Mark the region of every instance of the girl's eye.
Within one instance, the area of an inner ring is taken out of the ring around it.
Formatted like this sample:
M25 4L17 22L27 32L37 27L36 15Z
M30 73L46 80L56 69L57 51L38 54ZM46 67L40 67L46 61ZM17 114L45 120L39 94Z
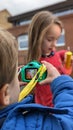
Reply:
M53 41L51 40L53 39L48 39L49 42Z

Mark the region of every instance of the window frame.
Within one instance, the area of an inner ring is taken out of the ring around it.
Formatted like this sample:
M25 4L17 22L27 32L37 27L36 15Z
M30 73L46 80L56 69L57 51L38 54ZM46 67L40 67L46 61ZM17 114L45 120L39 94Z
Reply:
M58 43L58 40L56 46L58 47L65 46L65 30L63 28L60 38L57 40L61 39L62 36L64 36L64 42Z
M27 50L28 48L28 34L22 34L24 35L19 35L17 39L18 41L18 49L19 51L23 50ZM21 42L26 42L26 46L25 44L26 47L20 47L21 45L20 46ZM25 38L24 39L24 37L25 37Z

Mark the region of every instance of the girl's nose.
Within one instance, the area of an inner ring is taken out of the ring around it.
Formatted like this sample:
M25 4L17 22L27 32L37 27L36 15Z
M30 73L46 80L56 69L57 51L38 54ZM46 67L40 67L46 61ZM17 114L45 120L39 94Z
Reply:
M57 40L54 40L52 46L55 47L57 43Z

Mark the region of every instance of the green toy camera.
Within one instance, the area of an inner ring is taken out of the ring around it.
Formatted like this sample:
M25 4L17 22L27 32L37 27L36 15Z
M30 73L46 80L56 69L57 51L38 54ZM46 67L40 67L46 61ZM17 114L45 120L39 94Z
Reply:
M42 64L41 63L36 61L33 61L29 63L21 68L21 73L20 71L21 79L24 83L25 82L30 82L30 81L35 75ZM38 82L45 79L47 75L47 71L45 71L43 75L39 78L37 77L39 77L39 73L37 74L36 79L37 80L38 78Z

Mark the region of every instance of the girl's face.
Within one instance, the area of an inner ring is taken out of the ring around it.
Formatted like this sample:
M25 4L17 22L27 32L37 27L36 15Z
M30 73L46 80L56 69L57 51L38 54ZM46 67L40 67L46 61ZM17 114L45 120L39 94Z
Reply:
M42 54L46 55L50 54L51 51L55 50L56 45L57 41L61 34L61 27L60 29L59 25L55 24L53 24L49 29L45 36L43 40L42 47Z

